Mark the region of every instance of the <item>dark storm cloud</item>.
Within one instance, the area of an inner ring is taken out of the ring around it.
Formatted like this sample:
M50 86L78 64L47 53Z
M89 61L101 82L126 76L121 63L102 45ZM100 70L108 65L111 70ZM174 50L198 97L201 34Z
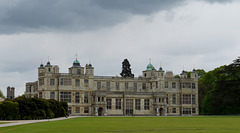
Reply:
M109 0L70 0L23 0L14 5L6 8L1 7L2 15L0 15L0 33L4 34L5 33L32 32L38 30L42 31L55 30L68 30L72 31L87 30L95 29L104 26L109 26L120 23L125 21L133 14L138 14L143 15L150 14L157 11L162 10L168 9L180 4L179 0L130 0L121 0L117 1Z
M18 0L16 5L11 6L1 7L0 12L0 34L7 34L23 32L48 31L80 31L96 29L101 27L110 26L123 22L127 20L133 15L148 15L155 12L162 10L169 10L180 5L185 4L186 0L120 0ZM230 1L232 0L204 0L210 2L223 2ZM5 3L10 3L9 1L5 1Z

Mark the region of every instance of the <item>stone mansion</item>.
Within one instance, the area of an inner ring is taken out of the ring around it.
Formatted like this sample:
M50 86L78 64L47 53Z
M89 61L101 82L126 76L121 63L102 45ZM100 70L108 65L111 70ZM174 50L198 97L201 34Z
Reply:
M142 76L131 78L126 78L115 76L94 76L94 68L92 64L88 64L84 67L80 65L80 62L76 59L73 63L72 67L70 67L68 73L59 73L59 66L53 65L48 61L46 65L41 64L38 70L38 80L34 82L30 82L26 83L26 90L25 95L28 97L37 97L47 99L54 99L58 101L68 101L69 113L73 115L100 116L105 115L110 116L114 115L123 116L127 115L140 116L175 116L194 115L198 115L198 75L194 68L189 77L184 70L179 76L174 76L172 71L165 71L160 67L157 71L150 62L147 66L147 69L142 72Z

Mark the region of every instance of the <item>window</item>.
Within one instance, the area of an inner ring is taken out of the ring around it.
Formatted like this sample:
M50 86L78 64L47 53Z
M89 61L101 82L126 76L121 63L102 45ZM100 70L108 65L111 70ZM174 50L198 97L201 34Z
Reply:
M44 85L44 79L39 79L39 86L40 86Z
M60 98L62 98L61 102L62 101L66 101L70 103L71 103L71 95L72 97L71 92L61 92L60 94Z
M60 85L68 86L72 85L71 80L71 78L61 78L60 83Z
M165 82L165 88L168 88L168 82Z
M144 110L149 110L150 109L149 104L149 99L144 99Z
M195 95L192 95L192 104L196 104L196 100Z
M88 103L88 92L85 92L84 95L84 103Z
M89 80L88 82L88 79L85 79L84 82L86 84L88 84Z
M152 83L150 83L150 89L152 89Z
M42 92L39 92L39 98L42 98Z
M119 90L119 82L116 82L116 90Z
M107 82L107 90L110 91L110 82Z
M146 90L146 83L143 83L142 85L142 89L145 90Z
M172 104L176 104L176 94L173 94L172 97Z
M176 113L176 108L172 108L172 113Z
M71 103L71 92L60 92L60 101L65 101L69 103Z
M107 99L107 109L111 109L112 107L112 99Z
M100 90L101 90L101 82L97 82L97 89Z
M116 101L115 100L116 108L117 109L121 109L121 99L115 99Z
M80 80L79 79L75 79L75 86L78 86L79 88L80 84Z
M80 107L75 107L75 113L80 113Z
M136 110L140 110L141 108L141 99L135 99L135 108Z
M50 99L55 99L55 92L50 92Z
M133 99L126 99L126 115L133 115L133 108L134 110L133 103Z
M128 90L128 83L125 83L125 90Z
M72 114L71 107L68 107L68 110L69 114Z
M80 103L80 94L81 93L77 92L75 94L75 103Z
M89 113L89 107L84 107L84 113Z
M183 88L191 88L191 83L183 83Z
M51 72L51 68L48 68L48 71Z
M172 88L176 88L176 83L174 81L172 84Z
M192 89L195 89L195 83L192 83Z
M156 82L156 88L158 88L158 82Z
M81 74L81 70L79 69L77 69L77 74Z
M86 79L84 81L84 86L87 87L89 86L89 83L88 85L89 81L90 80Z
M50 86L54 86L55 84L55 79L50 79Z
M187 94L183 94L183 104L191 104L191 95Z
M137 83L134 83L134 90L137 90Z
M194 113L196 113L196 108L192 108L192 113L196 114Z
M191 108L183 108L183 114L191 114Z

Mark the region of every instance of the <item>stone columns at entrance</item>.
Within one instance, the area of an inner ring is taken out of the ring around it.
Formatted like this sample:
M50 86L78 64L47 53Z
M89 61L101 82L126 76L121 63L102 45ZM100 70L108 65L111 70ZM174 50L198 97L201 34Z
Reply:
M98 108L99 107L95 106L95 116L98 116Z
M107 107L105 105L104 110L104 116L108 115L107 114Z
M156 113L156 116L159 116L159 108L157 105L156 111L157 109Z

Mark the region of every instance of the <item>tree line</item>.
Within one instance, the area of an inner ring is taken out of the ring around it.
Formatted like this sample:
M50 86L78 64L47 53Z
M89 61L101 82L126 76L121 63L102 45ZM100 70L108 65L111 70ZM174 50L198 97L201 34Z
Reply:
M240 114L240 58L239 58L235 60L230 65L226 65L218 67L211 71L207 72L203 70L198 70L199 76L199 108L200 112L198 113L205 115L231 115Z
M31 119L48 119L66 116L67 110L68 112L68 107L67 102L59 102L53 99L45 100L47 99L35 98L26 98L25 96L21 96L9 101L8 99L2 102L0 102L0 119L4 120L7 119L7 120L20 119L26 120Z

